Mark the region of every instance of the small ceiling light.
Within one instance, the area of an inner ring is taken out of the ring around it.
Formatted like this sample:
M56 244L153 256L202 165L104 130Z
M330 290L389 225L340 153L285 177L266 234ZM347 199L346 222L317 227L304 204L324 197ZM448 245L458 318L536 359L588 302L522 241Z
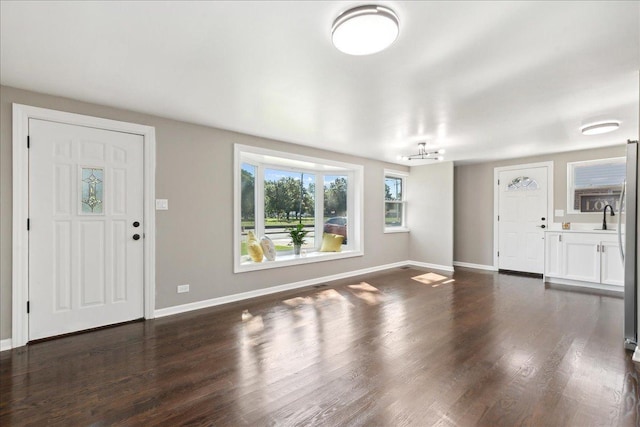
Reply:
M338 16L332 25L332 40L335 47L342 52L351 55L367 55L379 52L385 49L395 41L399 33L399 23L397 15L387 7L375 5L366 5L350 9Z
M419 142L418 145L418 152L419 153L407 156L403 156L402 160L436 160L440 161L444 160L444 156L433 157L433 155L438 154L444 154L446 150L442 149L438 150L429 152L426 149L426 142Z
M580 128L582 134L587 135L596 135L610 132L614 131L618 129L620 125L620 121L609 120L611 121L607 121L592 123L585 125Z

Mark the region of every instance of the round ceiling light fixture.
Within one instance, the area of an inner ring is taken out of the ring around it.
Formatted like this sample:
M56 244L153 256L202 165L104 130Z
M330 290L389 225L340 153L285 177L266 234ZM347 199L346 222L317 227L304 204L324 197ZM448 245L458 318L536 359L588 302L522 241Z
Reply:
M594 122L582 126L580 129L583 135L595 135L602 134L614 131L618 129L620 125L620 121L611 120L606 121Z
M397 39L399 32L399 21L397 15L389 8L377 5L366 5L349 9L337 17L332 26L332 42L337 49L344 53L352 55L367 55L379 52L387 48Z

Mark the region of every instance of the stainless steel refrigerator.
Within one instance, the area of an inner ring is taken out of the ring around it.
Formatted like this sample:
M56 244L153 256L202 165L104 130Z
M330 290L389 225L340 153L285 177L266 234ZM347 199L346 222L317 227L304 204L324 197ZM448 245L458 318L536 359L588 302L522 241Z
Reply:
M623 246L620 226L618 230L621 246L621 254L624 264L625 279L624 286L624 344L626 349L635 350L638 342L638 307L640 307L638 288L639 276L638 232L640 223L638 204L638 141L628 141L627 146L626 181L621 198L625 197L625 241Z

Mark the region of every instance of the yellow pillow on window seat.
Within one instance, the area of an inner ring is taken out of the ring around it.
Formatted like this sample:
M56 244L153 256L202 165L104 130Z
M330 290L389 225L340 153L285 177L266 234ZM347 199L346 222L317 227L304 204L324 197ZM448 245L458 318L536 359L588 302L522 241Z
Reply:
M254 262L262 262L264 257L264 253L262 248L256 237L252 231L248 231L247 236L247 251L249 255Z
M254 262L262 262L263 260L264 254L263 250L261 246L258 242L254 241L247 243L247 249L249 254L251 258Z
M324 233L321 247L319 252L341 252L342 247L342 243L344 239L344 236L331 233Z

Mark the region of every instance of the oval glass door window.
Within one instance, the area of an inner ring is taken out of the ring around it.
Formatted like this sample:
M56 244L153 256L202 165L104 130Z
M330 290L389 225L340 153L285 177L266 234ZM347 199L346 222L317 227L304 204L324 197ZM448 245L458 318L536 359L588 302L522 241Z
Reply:
M536 190L540 187L535 179L524 176L519 177L515 178L507 185L507 191L521 191L525 190L526 191Z

